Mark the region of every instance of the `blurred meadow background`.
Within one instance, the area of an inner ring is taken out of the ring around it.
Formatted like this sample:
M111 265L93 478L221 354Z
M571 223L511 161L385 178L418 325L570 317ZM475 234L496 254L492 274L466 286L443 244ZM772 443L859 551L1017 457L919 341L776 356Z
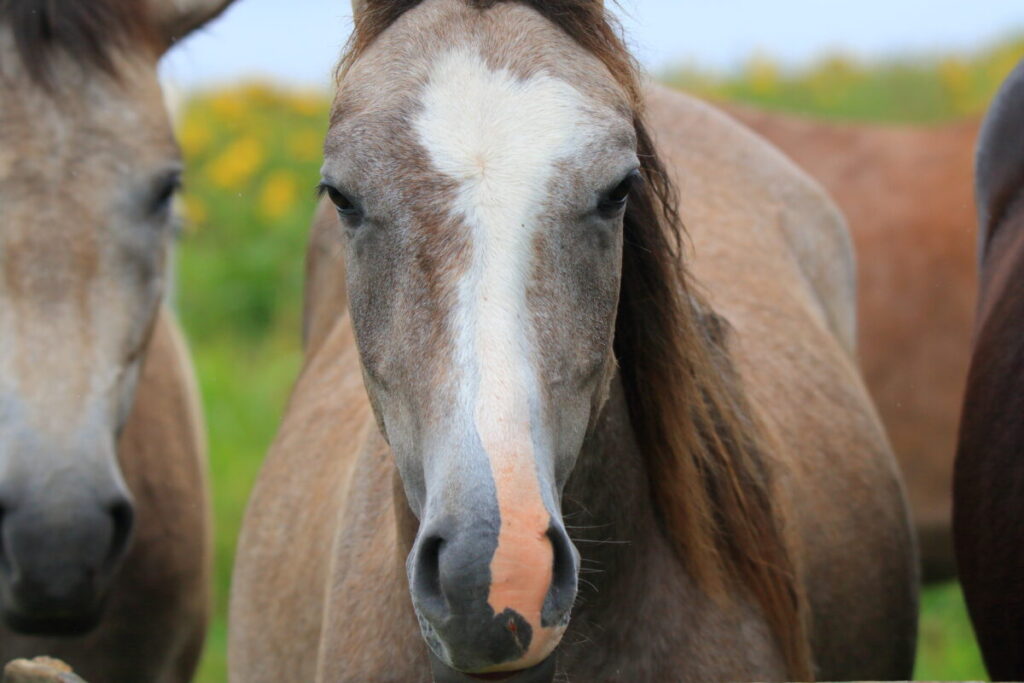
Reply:
M205 683L226 681L226 613L232 557L247 496L275 430L301 362L300 335L303 260L330 100L329 88L301 82L297 85L267 80L189 86L176 95L177 127L188 168L181 208L185 220L178 258L176 305L193 350L207 417L216 521L216 612L198 681ZM702 67L693 62L651 69L658 79L711 99L740 101L758 106L839 120L926 125L981 115L998 84L1024 54L1024 37L1006 38L969 51L936 52L867 59L838 53L794 64L774 58L769 50L751 51L738 65ZM916 678L931 680L974 680L986 678L957 585L947 584L924 590Z

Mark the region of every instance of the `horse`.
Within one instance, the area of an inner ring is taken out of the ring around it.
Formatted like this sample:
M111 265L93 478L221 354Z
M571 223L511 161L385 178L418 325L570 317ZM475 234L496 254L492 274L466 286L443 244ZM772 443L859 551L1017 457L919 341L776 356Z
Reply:
M957 559L964 596L987 669L994 680L1024 680L1024 585L1024 553L1020 541L1024 528L1024 474L1021 467L1024 450L1024 123L1024 61L1008 77L991 105L980 133L975 166L975 192L978 209L978 251L980 262L980 286L971 359L963 405L955 467L953 524Z
M169 46L223 11L228 0L139 1L75 0L60 3L0 0L0 416L0 661L45 654L63 658L89 681L182 683L191 679L202 649L209 612L211 544L204 429L191 360L175 318L164 303L176 226L172 204L183 167L157 77L157 60Z
M977 283L973 229L972 162L980 121L974 118L939 126L919 127L831 123L731 104L724 105L728 112L781 149L824 186L846 215L858 258L858 336L859 358L864 377L889 435L904 476L920 550L924 581L946 581L956 576L952 536L952 482L958 423L971 346L970 334Z
M844 212L858 256L858 356L864 378L881 416L903 472L919 547L922 577L925 582L946 581L957 576L952 537L952 479L957 430L970 353L977 278L973 232L973 152L981 120L969 119L939 126L917 127L834 123L723 102L715 104L779 148L821 184ZM312 236L307 262L341 256L331 245L333 210L322 206ZM344 300L344 282L331 285L343 296L307 298L307 306L323 308ZM319 268L317 277L343 279L343 268ZM306 314L306 321L330 321L334 316ZM319 338L324 330L307 330L306 337ZM902 293L895 301L891 292Z
M315 235L307 265L305 362L247 507L233 574L229 621L230 681L519 681L884 679L911 675L916 627L917 558L898 466L856 367L854 262L842 216L818 185L767 143L708 105L643 82L600 0L363 0L352 4L356 27L340 66L321 172L327 231Z

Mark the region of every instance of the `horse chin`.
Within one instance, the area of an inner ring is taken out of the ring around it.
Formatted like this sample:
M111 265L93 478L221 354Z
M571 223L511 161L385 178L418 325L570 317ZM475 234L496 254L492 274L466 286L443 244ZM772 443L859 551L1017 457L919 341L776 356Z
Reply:
M428 648L431 670L435 683L473 683L481 681L500 681L504 683L549 683L553 681L556 669L556 654L552 654L538 664L522 670L487 673L466 673L455 670L442 661Z
M22 611L4 606L0 611L3 624L16 633L27 636L73 637L86 635L91 632L100 624L104 611L102 601L92 608L76 610L74 612L45 614L28 614Z

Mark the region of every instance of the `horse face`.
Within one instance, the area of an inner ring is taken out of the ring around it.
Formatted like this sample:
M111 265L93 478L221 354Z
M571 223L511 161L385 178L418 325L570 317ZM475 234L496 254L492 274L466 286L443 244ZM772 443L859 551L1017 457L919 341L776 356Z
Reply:
M171 203L182 167L155 71L157 50L112 52L117 78L56 48L45 56L48 78L43 82L25 69L10 26L0 27L0 286L0 608L6 624L23 633L71 634L90 629L98 620L105 594L129 544L133 507L117 461L116 442L131 409L139 368L164 288L165 267L174 234Z
M553 67L525 71L488 62L472 43L403 62L402 32L391 30L353 66L340 90L326 147L324 187L338 209L345 236L350 308L368 391L380 426L394 453L410 507L421 523L407 565L414 607L433 657L440 667L465 672L519 670L543 664L562 637L576 593L578 557L559 513L561 492L601 407L614 364L612 341L620 280L623 212L630 190L638 180L635 134L625 99L599 64L585 65L605 77L572 81ZM543 36L581 60L563 35ZM527 14L519 7L490 9ZM558 64L541 58L529 64Z

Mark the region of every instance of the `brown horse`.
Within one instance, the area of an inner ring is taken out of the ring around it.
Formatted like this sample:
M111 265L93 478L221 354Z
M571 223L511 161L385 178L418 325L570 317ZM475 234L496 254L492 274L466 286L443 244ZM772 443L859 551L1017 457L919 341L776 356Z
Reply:
M1020 63L1008 78L991 106L980 135L976 163L976 195L978 206L981 283L972 356L964 400L956 462L954 496L954 526L958 564L966 601L988 670L994 680L1024 680L1024 490L1024 62Z
M202 647L208 615L210 541L202 423L190 360L174 318L161 304L176 224L170 207L182 166L156 73L157 59L170 44L221 11L226 0L132 1L72 0L60 3L0 0L0 389L0 617L0 660L50 653L67 661L88 680L108 682L190 681Z
M951 530L951 490L957 425L970 351L970 331L977 286L973 231L972 158L979 123L976 119L938 127L911 127L835 124L729 105L728 111L780 148L823 185L845 213L856 249L858 265L858 342L861 367L903 471L920 547L923 575L926 580L944 580L955 576Z
M820 190L780 154L718 112L684 96L642 86L599 0L378 0L356 3L356 33L344 61L325 149L322 186L337 214L313 244L306 363L248 509L234 572L229 650L233 681L470 681L482 676L517 681L679 680L907 677L911 671L916 614L916 559L898 470L854 364L854 264L842 218ZM685 247L678 210L689 227L694 253ZM347 290L351 318L336 298Z

